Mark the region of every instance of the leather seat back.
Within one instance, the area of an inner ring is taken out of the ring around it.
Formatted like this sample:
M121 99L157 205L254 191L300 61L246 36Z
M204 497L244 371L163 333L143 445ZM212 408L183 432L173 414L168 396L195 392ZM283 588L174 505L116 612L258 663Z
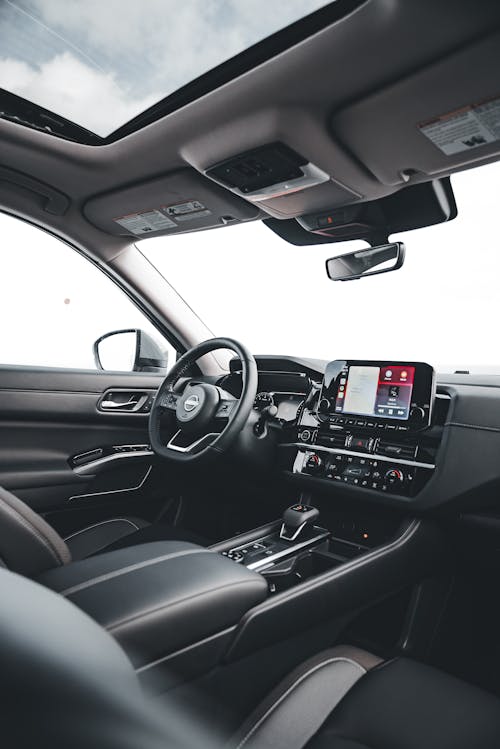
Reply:
M0 703L2 707L2 746L17 749L87 749L94 747L105 749L164 749L168 746L211 749L221 743L211 743L209 734L177 710L157 710L147 700L129 660L114 638L82 611L61 596L22 576L0 569L0 588L2 592L2 604L0 608Z
M0 558L2 565L15 572L32 577L44 571L69 563L71 559L71 554L66 544L52 527L22 501L6 490L0 487Z

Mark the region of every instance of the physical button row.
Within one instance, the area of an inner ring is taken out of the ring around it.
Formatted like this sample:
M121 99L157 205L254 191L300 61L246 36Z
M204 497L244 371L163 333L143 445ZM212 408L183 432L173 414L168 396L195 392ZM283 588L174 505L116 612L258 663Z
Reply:
M346 426L350 427L355 426L365 428L389 431L394 431L405 432L409 431L409 427L407 425L399 424L392 424L383 422L368 420L334 416L329 418L329 423L332 425Z

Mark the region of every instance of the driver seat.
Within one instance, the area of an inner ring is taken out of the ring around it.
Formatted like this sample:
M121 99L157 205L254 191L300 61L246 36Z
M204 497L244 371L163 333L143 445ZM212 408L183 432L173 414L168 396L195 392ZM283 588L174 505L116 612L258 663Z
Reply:
M47 570L103 552L134 545L162 540L177 540L194 542L200 545L207 545L206 542L188 531L164 524L152 524L135 517L116 517L96 523L70 535L64 539L39 515L15 495L0 487L0 566L29 577L33 577Z

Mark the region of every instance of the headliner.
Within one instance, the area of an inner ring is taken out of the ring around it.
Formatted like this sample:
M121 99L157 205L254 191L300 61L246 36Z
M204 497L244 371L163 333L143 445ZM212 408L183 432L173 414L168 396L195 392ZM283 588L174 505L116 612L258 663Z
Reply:
M406 170L411 170L410 185L500 158L499 139L449 156L422 134L418 124L466 105L500 95L500 5L492 0L480 0L473 5L461 0L421 0L417 4L390 0L367 0L358 9L193 101L100 149L60 139L0 119L3 169L0 175L0 204L4 210L29 218L106 261L136 238L113 220L118 216L154 207L159 202L197 200L210 208L211 221L176 228L177 232L224 226L220 218L229 215L236 221L289 218L358 201L374 200L406 187ZM252 203L215 183L205 173L214 165L241 152L279 140L330 176L326 182L295 193ZM47 190L64 197L66 208L55 213L48 210Z

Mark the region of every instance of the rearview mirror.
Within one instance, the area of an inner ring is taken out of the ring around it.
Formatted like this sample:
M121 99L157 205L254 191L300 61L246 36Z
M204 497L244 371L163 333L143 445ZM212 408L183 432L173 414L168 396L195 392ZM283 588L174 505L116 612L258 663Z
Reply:
M334 257L327 260L326 265L327 274L330 279L336 281L345 281L354 280L372 275L389 272L399 269L403 265L405 254L405 245L399 242L358 250L354 252Z
M139 329L125 329L107 333L96 340L93 346L94 357L97 368L101 370L114 371L164 373L168 367L168 353L162 350L153 338L144 331Z

